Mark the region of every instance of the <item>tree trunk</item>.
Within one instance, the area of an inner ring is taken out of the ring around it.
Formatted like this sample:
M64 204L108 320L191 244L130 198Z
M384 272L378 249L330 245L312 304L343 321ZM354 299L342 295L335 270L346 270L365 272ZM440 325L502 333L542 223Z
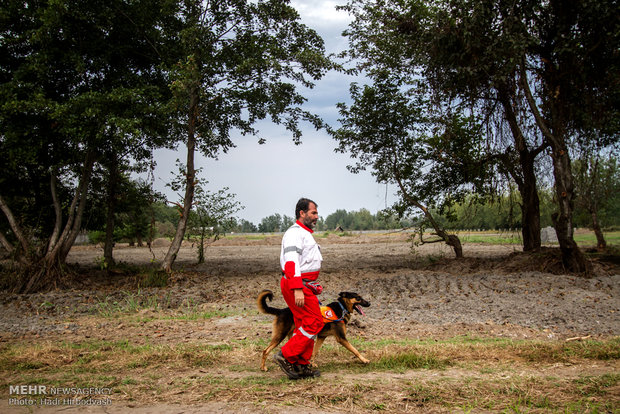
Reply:
M504 110L504 114L511 130L516 149L519 155L519 161L520 171L512 163L510 159L504 159L504 165L517 184L522 200L521 208L522 218L522 227L523 251L539 251L541 247L540 210L538 191L536 184L536 178L534 166L536 157L547 146L545 145L533 150L529 150L526 140L518 123L511 101L509 92L506 86L498 88L500 101Z
M447 245L452 247L456 258L462 258L463 256L462 246L459 238L455 235L447 233L436 221L428 209L414 198L408 194L401 180L398 172L394 169L394 176L404 197L410 205L417 207L422 211L431 224L438 236L442 238Z
M446 244L452 247L455 254L456 258L463 258L462 246L459 237L455 235L444 235Z
M107 206L106 229L104 248L104 260L108 266L113 266L115 263L113 256L115 220L115 213L117 201L117 190L119 178L118 163L115 158L110 162L109 171L109 177L107 199Z
M31 269L27 272L29 277L23 283L16 287L16 291L22 293L29 293L43 289L55 287L63 283L63 279L67 272L65 262L68 254L80 230L83 215L87 199L87 191L95 159L93 152L89 151L86 156L84 163L80 180L70 207L68 219L64 229L62 233L59 237L57 243L49 243L55 247L50 250L37 262L32 264Z
M81 224L87 201L88 188L94 165L95 157L93 152L89 151L86 157L78 189L78 193L80 198L77 209L72 220L72 226L67 225L68 229L70 227L67 237L63 238L60 245L61 247L58 257L62 266L64 266L67 257L81 229Z
M550 118L554 124L549 128L540 113L531 92L528 82L525 69L525 63L521 64L520 70L521 74L520 79L525 95L537 125L551 148L556 197L559 211L553 214L552 218L557 235L564 266L570 271L586 274L589 270L588 262L574 240L573 233L573 204L574 192L569 153L566 146L564 122L565 118L561 105L561 97L554 97L550 106ZM560 91L559 87L551 90Z
M534 163L532 162L527 165L522 161L522 168L524 168L524 179L521 187L519 187L522 200L521 208L522 216L522 226L523 248L524 252L535 251L540 251L541 247L540 203L534 171Z
M552 146L552 157L554 168L555 187L557 200L559 211L553 214L552 218L557 235L564 265L568 270L581 273L588 271L588 265L585 257L574 240L574 232L572 219L573 213L573 183L568 152L565 147L554 143Z
M204 249L206 234L204 227L203 227L200 234L198 244L198 264L202 264L205 260Z
M31 247L22 229L17 220L13 215L12 211L6 203L0 194L0 210L2 210L6 217L9 223L10 227L14 234L17 238L26 256L30 254Z
M186 179L186 185L182 212L177 227L176 232L171 244L162 264L162 269L168 273L170 273L173 264L180 249L185 233L189 216L192 206L193 198L194 194L195 178L194 155L196 142L196 126L198 115L198 89L194 88L190 96L190 101L188 123Z
M603 234L598 221L598 218L597 211L592 209L591 214L593 229L595 233L597 240L597 248L600 249L605 249L606 247L606 241Z
M57 195L57 187L56 183L57 179L56 175L57 173L56 169L52 169L50 173L50 189L54 208L55 212L55 225L52 234L49 239L48 246L46 254L54 249L59 240L59 237L62 230L62 211L60 202Z

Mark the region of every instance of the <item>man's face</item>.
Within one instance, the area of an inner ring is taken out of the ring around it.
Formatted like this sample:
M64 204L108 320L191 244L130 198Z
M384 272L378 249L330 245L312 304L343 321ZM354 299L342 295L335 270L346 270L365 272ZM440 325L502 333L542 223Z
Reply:
M300 220L302 224L311 229L315 227L318 219L318 215L317 206L313 203L309 203L308 211L300 211Z

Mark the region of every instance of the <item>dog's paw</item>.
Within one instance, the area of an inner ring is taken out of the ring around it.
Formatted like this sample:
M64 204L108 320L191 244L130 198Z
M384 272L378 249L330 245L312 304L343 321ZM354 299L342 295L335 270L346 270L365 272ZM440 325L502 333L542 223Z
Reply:
M371 361L363 357L361 358L360 359L363 364L369 364L370 362Z

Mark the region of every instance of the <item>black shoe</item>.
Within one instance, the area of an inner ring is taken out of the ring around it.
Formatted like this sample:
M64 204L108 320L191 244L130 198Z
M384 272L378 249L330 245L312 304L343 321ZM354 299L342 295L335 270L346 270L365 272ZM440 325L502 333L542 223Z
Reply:
M281 351L280 351L275 355L274 355L273 359L287 375L289 379L295 380L300 378L300 376L293 364L286 360Z
M308 365L295 365L296 368L300 378L316 378L321 376L319 369L313 370L310 365L306 364Z

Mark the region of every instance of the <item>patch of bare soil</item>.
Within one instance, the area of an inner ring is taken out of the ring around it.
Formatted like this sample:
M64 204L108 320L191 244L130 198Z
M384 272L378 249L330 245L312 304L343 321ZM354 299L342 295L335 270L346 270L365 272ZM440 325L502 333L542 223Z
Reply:
M589 277L561 273L561 263L556 250L548 248L537 254L527 254L517 251L518 246L469 244L464 247L465 259L453 259L449 249L438 244L412 247L404 234L340 236L332 234L319 240L325 261L320 279L325 288L321 301L330 302L342 291L356 291L372 303L366 317L357 322L368 336L401 336L452 335L472 330L477 333L523 337L543 336L556 337L595 335L617 335L620 331L620 272L617 265L607 262L593 264L597 272ZM275 306L285 306L279 295L279 235L250 241L241 237L219 240L208 248L206 263L197 265L195 247L185 243L177 258L173 279L167 288L137 288L138 278L118 272L110 274L96 268L97 258L102 256L101 247L79 246L72 250L68 261L80 265L79 277L72 281L73 289L27 295L1 294L0 341L26 336L43 336L51 333L84 332L66 319L101 312L101 305L126 300L128 295L136 300L158 300L160 308L177 309L190 306L212 311L222 311L232 308L254 313L256 296L263 288L276 292ZM117 262L144 265L162 260L166 247L143 248L120 246L114 252ZM256 315L239 319L233 325L241 332L265 316ZM110 326L104 326L105 336L114 335ZM90 335L97 336L97 330L89 326ZM222 334L235 336L235 328ZM118 336L127 334L126 329L119 329Z
M404 234L343 237L332 235L318 240L325 259L320 279L325 289L320 299L327 304L342 291L355 291L372 303L364 318L356 317L350 325L350 335L371 340L383 338L448 338L464 335L525 339L562 340L572 337L606 337L620 335L620 267L605 260L594 264L594 273L588 277L563 273L555 249L548 249L539 254L523 254L514 246L465 244L465 260L453 259L450 250L437 244L413 248ZM274 307L285 307L279 291L279 261L280 237L275 236L250 241L240 237L221 240L208 247L205 263L197 265L195 247L184 243L175 264L175 273L166 288L137 288L137 277L119 272L109 274L97 268L96 260L104 254L99 246L75 247L68 258L81 269L70 289L28 295L0 294L0 342L64 340L69 341L130 339L134 343L165 344L191 343L222 344L241 339L270 337L271 318L256 311L256 295L265 288L275 292ZM146 248L118 246L114 252L116 261L136 265L156 264L166 253L166 246ZM134 305L139 317L130 320L102 317L108 310ZM220 316L213 318L164 319L148 317L156 309L159 314L168 312L173 315L211 312ZM199 412L228 412L231 407L214 403ZM156 409L134 412L168 412L163 405ZM297 407L290 412L321 412ZM241 404L235 407L242 412L248 408ZM222 376L237 374L222 370ZM185 407L183 412L197 412Z

